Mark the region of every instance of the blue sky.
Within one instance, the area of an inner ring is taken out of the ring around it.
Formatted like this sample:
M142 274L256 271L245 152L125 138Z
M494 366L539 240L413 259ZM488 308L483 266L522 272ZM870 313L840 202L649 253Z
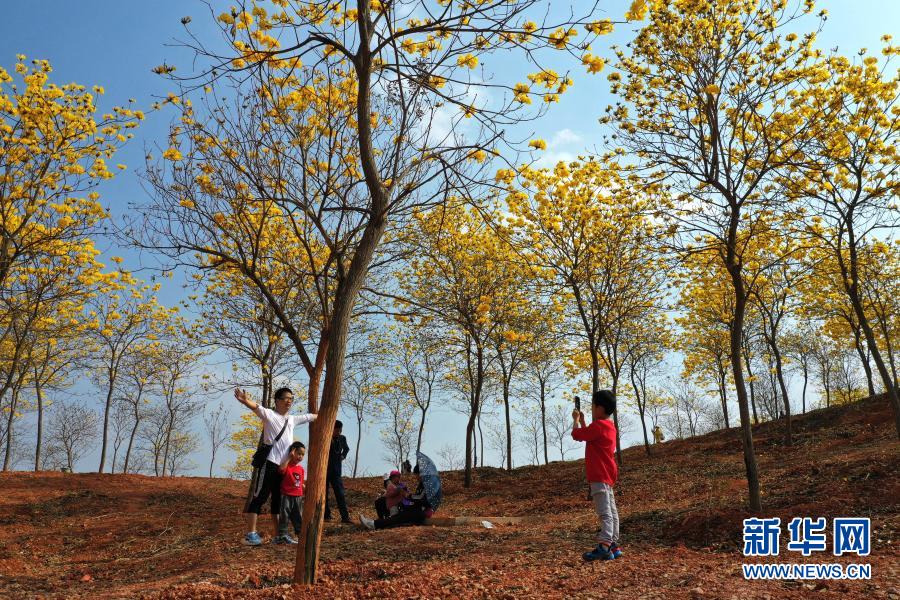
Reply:
M6 11L0 26L0 64L10 69L17 53L25 54L30 59L49 59L54 67L53 79L56 83L76 82L87 85L102 85L106 90L101 110L136 99L138 108L147 108L157 98L165 96L172 86L150 70L164 61L178 65L180 74L190 69L190 54L176 45L175 38L184 37L180 18L191 15L191 30L204 40L219 39L206 5L194 0L156 0L149 2L98 0L31 0ZM522 131L522 136L533 134L548 141L548 148L540 162L547 164L588 152L599 143L601 132L597 119L609 100L606 77L585 75L578 65L572 65L575 84L542 120L528 124L530 131ZM874 53L880 46L879 38L886 33L900 34L900 2L893 0L834 0L818 2L819 8L827 8L830 15L818 44L825 49L838 46L843 54L852 55L862 46ZM133 139L114 159L127 165L129 169L101 187L102 200L119 218L129 210L129 203L142 201L146 194L137 175L148 149L165 142L171 112L150 114ZM449 442L461 448L464 434L464 417L447 408L435 410L427 428L426 451L433 451ZM378 441L377 427L370 427L363 440L361 468L372 474L388 469ZM174 280L165 282L160 300L171 305L185 296L183 275L176 275ZM595 44L594 52L609 58L610 52L600 44L626 43L633 28L621 25L616 32ZM138 271L143 265L135 252L100 241L110 254L125 256L127 266ZM606 17L618 20L627 8L627 0L611 0L602 4ZM505 55L485 63L486 70L514 67L515 56ZM101 396L87 383L81 382L74 392L88 399ZM239 408L228 393L211 400L212 405L225 402L236 416ZM97 463L96 456L87 456L78 467L90 471ZM205 472L206 452L197 455L198 473ZM345 420L348 437L356 437L349 419ZM226 9L229 3L214 2L217 10ZM524 462L524 452L517 452L519 465ZM305 440L306 432L298 429L298 437ZM488 463L498 463L488 452ZM231 458L226 456L218 460L220 465Z

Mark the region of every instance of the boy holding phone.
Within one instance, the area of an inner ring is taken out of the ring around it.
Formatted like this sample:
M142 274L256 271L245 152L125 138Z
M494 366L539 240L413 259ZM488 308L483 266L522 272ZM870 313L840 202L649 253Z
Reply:
M592 414L592 423L588 426L585 422L584 414L580 410L580 399L576 398L576 408L573 412L573 426L572 435L575 440L586 442L585 461L587 477L595 510L601 521L601 528L597 548L582 555L585 561L619 559L622 554L618 546L619 534L619 519L613 489L618 477L618 469L614 456L616 445L616 429L610 417L616 410L615 396L609 390L599 390L593 394L591 410Z

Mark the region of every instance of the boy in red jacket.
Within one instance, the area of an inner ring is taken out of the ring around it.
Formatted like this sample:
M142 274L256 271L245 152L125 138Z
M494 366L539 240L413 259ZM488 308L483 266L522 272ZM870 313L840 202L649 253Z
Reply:
M582 411L576 409L573 413L573 425L572 436L575 440L586 442L585 461L587 477L595 510L601 521L601 527L598 546L593 550L582 554L585 561L619 559L622 554L618 546L619 534L619 519L613 489L618 477L618 469L614 455L616 447L616 429L609 417L615 412L616 404L614 395L609 390L600 390L594 393L592 400L592 423L587 427Z
M288 525L292 524L296 535L300 535L305 479L305 471L301 463L305 455L305 445L298 441L294 441L291 445L286 456L278 468L282 478L280 489L281 497L279 520L279 534L271 541L276 544L298 544L297 540L289 535Z

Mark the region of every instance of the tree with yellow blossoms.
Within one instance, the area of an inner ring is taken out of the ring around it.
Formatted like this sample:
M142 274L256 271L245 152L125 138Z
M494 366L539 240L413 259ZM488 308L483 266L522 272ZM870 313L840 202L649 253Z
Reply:
M683 353L683 376L704 384L712 383L722 409L724 426L729 429L731 425L728 409L728 373L730 362L729 324L733 310L733 298L727 283L721 275L721 268L718 263L718 258L707 253L693 253L683 263L683 273L684 281L681 287L680 301L681 313L676 319L680 332L676 346Z
M426 318L434 327L439 323L444 333L445 345L458 364L465 364L462 375L465 380L467 414L464 486L469 487L472 481L474 431L484 400L484 392L491 368L495 366L498 357L492 350L494 334L502 326L499 317L503 310L504 294L509 291L516 267L508 261L509 248L478 211L458 204L453 204L417 214L415 224L403 233L402 240L412 258L398 276L402 300L397 301L399 309L413 313L419 321Z
M663 264L656 250L654 227L646 216L653 190L639 189L626 170L611 162L591 159L558 164L552 169L521 168L517 176L510 170L500 170L496 177L508 187L506 199L510 214L508 221L512 239L524 258L545 273L547 287L559 294L565 329L580 340L578 349L587 356L591 374L591 391L599 390L603 368L608 372L615 393L624 368L626 329L648 314L661 309L659 304L663 291Z
M99 253L90 238L107 215L94 188L102 181L114 175L107 163L143 116L139 110L117 107L97 118L96 98L104 92L98 85L89 90L85 86L73 83L59 86L50 81L51 63L40 59L27 64L24 56L19 56L12 73L0 67L0 357L0 403L7 418L6 442L12 440L12 421L18 413L16 394L8 395L14 387L24 383L25 364L30 360L29 340L34 340L36 332L58 327L77 326L86 295L118 278L115 273L105 273L96 258Z
M142 344L158 335L161 328L168 325L170 310L159 305L154 294L158 289L158 283L152 286L141 283L123 272L123 283L92 298L88 305L88 326L90 330L89 338L94 348L93 357L95 380L105 388L103 411L100 460L97 472L104 473L108 443L109 426L115 392L123 362L130 354L141 348Z
M862 62L855 62L841 56L830 57L827 62L828 76L821 79L805 95L813 110L820 111L825 129L806 150L802 168L793 169L785 174L785 182L794 196L807 202L810 208L808 232L818 245L829 252L836 267L842 290L846 296L894 412L897 433L900 438L900 397L885 354L885 346L879 342L871 311L866 308L865 288L864 245L892 239L899 215L897 200L900 184L900 74L889 70L892 58L900 49L891 45L891 36L884 36L883 62L862 52Z
M611 31L611 23L566 15L555 22L547 16L541 0L448 0L380 2L358 1L353 8L341 2L277 0L273 2L241 2L217 18L228 53L196 44L207 71L183 80L191 88L230 82L229 107L211 106L198 116L179 95L172 98L185 109L163 154L170 178L154 177L159 200L147 210L159 236L150 245L167 248L179 260L198 252L214 266L237 269L261 289L272 283L257 272L256 263L270 248L241 244L224 250L219 238L247 239L247 226L256 231L276 210L291 229L285 245L305 252L313 243L324 264L312 269L308 251L292 258L313 280L321 305L322 337L315 341L325 361L319 417L311 429L307 501L295 570L296 582L310 584L316 580L327 449L340 401L346 341L356 299L386 232L411 217L412 211L443 203L449 189L467 190L480 173L471 165L484 165L512 126L545 110L532 104L536 98L546 107L572 84L571 79L547 69L494 79L481 72L495 53L511 50L536 63L545 52L567 52L581 59L592 38ZM302 354L289 330L292 325L279 316L279 322ZM450 128L438 127L447 113L451 115ZM329 273L328 285L322 285L321 273Z
M753 447L746 383L741 363L741 346L750 291L746 270L745 244L752 240L758 222L788 208L776 180L779 170L803 158L802 149L821 132L818 118L800 93L812 82L827 79L827 69L817 59L819 52L813 47L815 32L799 36L786 30L800 24L804 14L813 10L813 1L778 0L762 3L751 0L716 0L672 3L661 0L647 0L636 16L650 19L627 49L617 49L617 71L608 75L612 92L624 101L608 108L605 121L616 125L613 142L635 155L651 178L663 177L676 202L664 215L674 232L680 233L684 252L694 236L715 249L730 282L734 300L729 321L731 373L737 395L750 507L754 512L761 509L758 468Z

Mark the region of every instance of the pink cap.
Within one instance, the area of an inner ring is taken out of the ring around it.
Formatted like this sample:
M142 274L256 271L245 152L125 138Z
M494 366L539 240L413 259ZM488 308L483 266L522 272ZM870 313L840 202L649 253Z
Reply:
M400 471L396 470L392 470L390 473L389 477L393 477L395 475L399 476L401 475Z

